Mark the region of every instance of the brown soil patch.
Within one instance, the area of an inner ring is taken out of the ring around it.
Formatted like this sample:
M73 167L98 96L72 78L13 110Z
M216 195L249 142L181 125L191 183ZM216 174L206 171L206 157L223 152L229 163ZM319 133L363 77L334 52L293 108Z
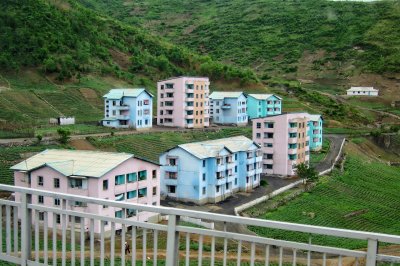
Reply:
M96 149L91 143L84 139L75 139L70 141L70 145L79 150L96 150Z
M80 88L79 90L82 95L87 99L97 99L98 97L97 93L93 89L87 88Z
M351 77L349 83L353 86L372 86L380 90L379 94L381 97L377 98L383 98L390 102L397 99L398 101L400 98L400 77L387 77L382 75L372 74L362 74Z
M128 55L124 53L117 50L111 49L109 49L109 51L113 59L123 70L127 70L130 64L131 64L129 58L130 60L130 55Z

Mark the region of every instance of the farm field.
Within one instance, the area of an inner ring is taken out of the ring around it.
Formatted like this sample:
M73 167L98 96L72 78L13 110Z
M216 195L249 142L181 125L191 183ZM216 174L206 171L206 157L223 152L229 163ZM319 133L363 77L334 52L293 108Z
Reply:
M312 191L303 194L276 210L260 216L259 218L339 228L378 232L392 234L398 234L400 227L400 201L398 194L400 187L400 172L398 168L389 166L384 163L373 161L367 161L364 157L351 154L346 160L344 174L337 171L328 177L324 177ZM351 240L324 236L285 232L270 229L266 230L252 226L253 231L260 235L275 238L308 242L310 237L313 244L327 245L355 249L366 247L366 241Z
M57 148L62 147L58 145L33 145L29 146L24 146L2 147L0 149L0 183L3 184L14 185L13 178L13 172L9 168L13 165L21 161L31 154L29 153L34 153L42 151L46 149Z
M180 133L182 132L167 132L131 135L127 136L118 136L102 138L90 138L89 140L97 149L106 150L132 153L136 156L145 158L158 163L158 159L160 154L173 147L180 144L191 142L201 141L242 135L251 138L251 128L247 127L240 127L236 128L223 129L213 132L207 132L197 131Z

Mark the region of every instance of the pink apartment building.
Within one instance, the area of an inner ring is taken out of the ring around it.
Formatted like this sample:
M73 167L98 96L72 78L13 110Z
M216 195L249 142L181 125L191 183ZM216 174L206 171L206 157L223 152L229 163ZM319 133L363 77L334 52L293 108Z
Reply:
M14 172L14 180L15 186L25 187L98 198L152 205L160 205L160 192L159 165L141 159L135 158L133 154L92 151L60 150L46 150L11 167ZM158 214L147 212L138 212L133 209L128 209L125 214L121 209L96 205L85 205L80 202L67 202L65 208L76 211L97 214L104 216L132 219L138 221L158 220ZM63 204L60 200L40 196L31 199L33 204L42 204L61 208ZM95 234L100 234L100 222L96 221L94 229ZM48 218L48 223L51 227L53 223L53 218L50 214ZM39 212L39 220L44 221L44 214ZM110 231L110 224L106 224L105 231ZM81 220L77 216L74 223L79 224ZM89 227L89 222L85 218L85 227ZM60 226L60 219L58 215L56 223ZM17 192L16 201L21 199Z
M308 126L309 114L305 113L287 113L289 114L284 114L254 119L252 120L253 130L253 140L260 145L263 155L263 173L272 175L287 176L291 176L296 174L296 166L302 163L309 164L309 145Z
M209 87L210 83L208 78L204 77L177 77L157 82L157 93L158 97L157 106L157 125L186 128L203 128L209 126L210 109L209 96Z

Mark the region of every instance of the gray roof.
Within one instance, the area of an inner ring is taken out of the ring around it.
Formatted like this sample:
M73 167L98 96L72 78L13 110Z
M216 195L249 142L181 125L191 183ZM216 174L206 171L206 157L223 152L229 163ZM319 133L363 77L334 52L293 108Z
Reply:
M233 137L213 140L178 145L178 147L183 149L198 158L201 159L218 156L221 150L226 149L230 152L233 153L241 151L246 151L253 145L260 147L256 143L244 136Z
M243 92L231 92L215 91L209 95L209 98L216 100L221 100L225 98L239 98L242 94L243 96Z
M282 98L274 94L247 94L250 96L258 100L266 100L273 96L274 96L279 99L282 100Z
M314 115L310 114L309 116L309 120L312 121L318 121L323 118L321 117L323 116L316 114L318 115Z
M82 176L99 178L122 163L130 158L133 158L133 154L109 152L95 151L48 149L25 160L11 167L12 170L31 171L46 166L50 167L66 176Z
M171 77L166 79L160 80L157 82L161 82L169 80L177 79L182 78L186 78L190 79L190 78L209 79L208 77L198 76L177 76L175 77Z
M372 88L374 87L352 87L346 91L377 91L379 90Z
M145 89L143 88L130 89L132 88L119 88L117 89L111 89L108 93L103 96L104 98L113 99L120 99L123 97L138 97L142 92L146 92L148 94L152 97L154 96Z

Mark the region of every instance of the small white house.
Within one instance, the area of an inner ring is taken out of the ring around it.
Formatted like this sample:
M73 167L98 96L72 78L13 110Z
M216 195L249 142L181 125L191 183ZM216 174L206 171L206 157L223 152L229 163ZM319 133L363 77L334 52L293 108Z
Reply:
M372 87L351 87L351 88L347 90L347 95L352 96L378 96L379 90L375 89Z

